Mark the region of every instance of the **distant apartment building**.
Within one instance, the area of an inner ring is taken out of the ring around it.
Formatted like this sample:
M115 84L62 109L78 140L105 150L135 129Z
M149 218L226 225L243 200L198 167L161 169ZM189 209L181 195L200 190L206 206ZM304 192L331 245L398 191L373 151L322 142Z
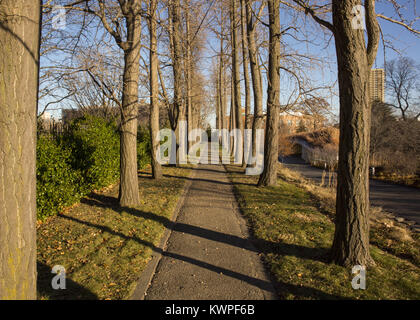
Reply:
M292 134L301 131L314 131L324 127L326 120L324 116L318 115L317 116L308 114L301 112L295 112L291 111L289 112L284 112L280 113L280 126L287 129L288 133Z
M326 126L327 119L321 115L312 115L301 112L287 111L289 112L281 112L279 115L279 128L285 129L287 133L292 134L304 131L309 131L307 132L318 130ZM230 116L226 116L226 123L230 128ZM263 126L265 129L266 114L263 114ZM245 124L245 112L243 109L243 120ZM253 121L253 115L250 115L250 120L252 124Z
M371 101L377 101L384 102L385 100L385 73L384 69L372 69L370 74L369 85L369 91Z

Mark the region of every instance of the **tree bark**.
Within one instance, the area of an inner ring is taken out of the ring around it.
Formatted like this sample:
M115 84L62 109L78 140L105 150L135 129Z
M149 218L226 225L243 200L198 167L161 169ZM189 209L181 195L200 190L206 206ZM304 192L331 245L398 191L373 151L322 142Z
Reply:
M263 117L263 113L262 100L263 96L262 89L262 83L261 72L257 52L255 36L255 31L256 23L254 23L252 17L251 4L251 0L245 0L246 4L246 13L247 35L248 44L249 52L249 57L253 90L254 104L254 114L252 128L252 156L255 157L257 148L256 133L257 129L262 129Z
M3 0L0 5L0 159L0 300L13 300L36 299L36 118L38 86L40 29L41 5L40 1L13 0Z
M121 131L121 164L121 180L119 194L119 201L121 206L136 206L140 203L138 182L137 149L138 86L139 80L139 64L140 52L141 30L141 18L139 14L132 13L126 16L127 24L127 44L124 49L124 65L123 84L122 105L121 116L122 114Z
M182 56L181 33L181 23L180 4L180 0L170 0L170 10L172 46L172 60L174 80L174 108L178 114L174 129L172 130L176 130L176 135L177 143L176 141L177 155L177 165L179 165L179 158L180 138L178 130L178 126L180 121L186 121L186 111L184 107L182 94Z
M186 97L187 117L187 134L193 130L193 125L194 121L193 117L192 94L192 49L190 29L190 11L189 4L190 4L189 0L185 0L185 7L186 41L185 68ZM188 148L192 147L192 142L188 142Z
M230 10L231 28L232 55L232 69L233 77L232 75L233 87L233 99L235 114L235 121L236 129L239 129L242 133L242 137L244 130L244 125L242 117L241 91L240 82L240 71L239 54L238 21L238 11L237 0L231 0ZM239 148L244 146L236 143L235 152L239 152Z
M267 112L265 146L264 159L264 170L260 177L258 184L260 186L272 186L277 184L278 143L279 127L280 99L280 67L279 63L280 59L280 43L281 31L279 11L279 0L268 0L269 20L269 71L267 110Z
M152 147L151 154L152 175L154 179L162 179L162 169L157 157L157 156L160 151L160 140L158 136L159 132L159 101L158 97L159 93L158 80L158 60L157 51L156 20L157 0L150 0L149 7L149 22L150 44L150 116L150 127Z
M246 5L245 0L241 0L241 21L242 43L243 65L244 78L245 96L245 129L251 129L252 125L250 120L251 110L250 80L249 71L249 56L247 32L246 17Z
M228 129L228 125L226 121L227 111L227 98L226 79L226 75L224 53L224 29L225 21L222 4L221 3L220 12L220 22L221 20L220 29L220 45L219 68L219 94L220 116L221 118L220 123L221 129ZM227 136L222 136L223 143L227 142Z
M366 50L364 30L353 29L351 23L353 18L352 9L360 2L356 0L334 0L333 5L333 19L338 65L338 74L340 94L340 136L336 211L335 234L331 254L333 262L346 266L362 265L366 266L374 262L370 257L369 246L369 177L368 173L369 165L369 146L371 103L369 99L369 74L377 52L379 31L374 10L374 1L365 1L367 20L368 46Z

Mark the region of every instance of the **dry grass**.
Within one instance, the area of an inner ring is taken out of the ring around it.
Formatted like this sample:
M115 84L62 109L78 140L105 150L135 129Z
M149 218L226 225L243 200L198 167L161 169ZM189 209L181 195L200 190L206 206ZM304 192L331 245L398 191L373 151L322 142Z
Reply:
M294 136L303 139L310 144L315 147L323 147L326 145L330 145L331 148L338 146L339 142L339 129L332 127L328 127L330 128L325 128L317 131L306 133L301 133Z
M118 185L92 194L76 206L38 226L38 286L40 299L124 299L130 295L141 273L144 269L170 220L185 183L185 177L189 175L190 170L186 168L164 168L165 178L160 181L151 180L150 168L139 175L139 184L141 196L141 206L134 208L128 208L120 207L117 200L118 192ZM52 269L53 265L61 265L66 268L67 276L67 290L56 291L51 289Z

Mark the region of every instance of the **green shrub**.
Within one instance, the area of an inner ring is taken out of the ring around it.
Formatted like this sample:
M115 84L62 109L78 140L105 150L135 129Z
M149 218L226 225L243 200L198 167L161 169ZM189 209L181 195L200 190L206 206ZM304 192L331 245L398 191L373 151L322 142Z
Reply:
M52 136L46 135L42 135L38 138L37 145L37 216L40 221L49 216L54 215L62 209L80 200L82 193L79 186L82 185L82 178L79 171L73 170L70 164L71 153L68 148L62 148Z
M113 183L119 178L120 152L120 144L119 135L115 124L102 118L87 116L73 122L69 131L63 138L63 143L69 146L72 151L72 158L71 162L72 166L75 170L80 170L85 180L85 186L89 191L103 187Z
M147 165L151 163L151 141L150 132L148 128L146 127L139 127L138 131L137 144L137 152L138 168L141 169L145 168Z
M119 144L119 135L115 124L101 118L89 116L74 121L68 131L62 136L56 138L52 135L46 134L39 134L37 145L37 211L38 219L42 220L49 216L57 214L60 210L77 202L91 191L115 183L119 177L119 165L120 161Z

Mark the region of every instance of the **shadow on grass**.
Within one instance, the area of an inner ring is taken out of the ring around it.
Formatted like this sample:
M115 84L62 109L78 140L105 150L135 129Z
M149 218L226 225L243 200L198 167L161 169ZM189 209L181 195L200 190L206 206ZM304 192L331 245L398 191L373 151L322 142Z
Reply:
M55 300L96 300L99 298L97 296L86 288L79 284L66 277L66 290L54 290L52 287L52 279L57 275L52 273L52 268L38 261L37 264L37 270L38 274L37 279L37 286L38 294L42 299Z
M163 256L182 261L217 273L221 273L228 276L248 283L263 290L270 290L272 283L252 277L227 269L220 267L189 257L170 252L164 251L160 248L156 247L153 243L134 237L129 237L119 232L113 230L108 227L94 224L71 217L65 216L63 218L95 228L127 240L133 240L142 245L149 247L155 252L160 254ZM232 245L236 245L246 249L252 250L252 246L245 239L195 227L180 224L176 224L174 231L186 232L207 238L213 240L226 242ZM299 295L311 298L341 299L341 297L327 294L314 288L300 287L284 283L278 284L279 285L289 290L293 289L295 293L299 292Z
M271 253L294 256L305 259L318 260L316 261L326 262L326 256L328 252L328 248L313 248L279 242L275 242L259 239L251 239L254 244L256 244L259 250L255 250L254 246L251 245L250 239L246 239L236 236L195 226L177 222L174 222L167 218L148 212L141 211L134 208L120 207L116 198L97 194L93 194L90 199L82 199L82 203L103 208L110 208L120 213L125 212L140 218L151 220L161 223L165 228L203 238L217 242L223 243L251 251L268 254ZM88 224L89 223L78 220L76 222ZM112 230L108 230L104 229L103 231L112 233ZM91 225L92 227L101 228L101 226ZM63 217L69 219L75 219L65 216ZM195 208L199 209L199 205Z
M254 252L267 254L271 253L294 256L300 258L326 262L326 258L329 250L328 248L312 248L280 242L274 242L258 239L246 239L236 236L182 223L175 223L166 218L158 216L149 212L144 212L137 209L120 207L116 198L95 194L91 198L81 201L89 205L104 208L111 208L119 212L126 212L135 216L147 219L151 219L162 223L165 227L174 231L188 234L237 247ZM75 222L87 225L126 239L131 239L163 255L199 266L215 272L222 273L228 276L241 280L265 290L269 287L269 283L238 273L234 271L221 268L202 261L168 252L164 252L153 244L138 238L127 237L123 234L114 231L107 227L94 224L69 217L64 217ZM298 296L317 299L342 299L342 297L330 295L314 288L296 286L288 283L277 282L276 285L280 294L285 293L292 293Z

